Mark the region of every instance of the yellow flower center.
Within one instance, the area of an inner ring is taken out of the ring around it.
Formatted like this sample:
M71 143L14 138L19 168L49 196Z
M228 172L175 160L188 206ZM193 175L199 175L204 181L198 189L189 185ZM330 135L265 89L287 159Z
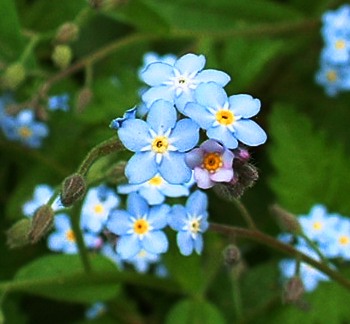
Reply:
M328 81L331 82L335 82L337 79L337 73L333 70L331 70L327 72L326 76Z
M230 110L222 109L217 112L216 113L216 120L217 120L219 124L226 126L230 125L235 121L235 117L233 113Z
M345 48L346 44L344 40L337 40L335 43L335 48L340 50Z
M157 153L163 153L167 151L169 144L167 137L163 136L158 136L153 140L152 145L152 150Z
M102 214L104 210L104 208L102 204L98 204L96 205L95 205L93 209L95 213L100 214Z
M339 243L342 245L348 245L350 242L350 238L347 236L344 235L339 238Z
M24 138L28 138L31 137L32 133L32 130L29 128L25 126L21 127L18 130L19 135Z
M153 186L160 186L163 182L163 180L161 176L156 176L152 178L148 181L148 183Z
M149 229L149 223L145 220L143 219L139 219L134 222L134 232L139 235L147 233Z
M196 220L192 220L190 224L190 230L192 233L196 233L200 231L200 223L198 219L194 219Z
M76 241L74 233L72 230L68 230L66 233L66 239L71 242L75 242Z
M222 166L223 165L221 156L217 153L207 153L204 157L202 167L211 173L213 173L217 171L217 169L221 168Z
M320 222L314 222L313 225L313 229L316 230L321 230L323 226L324 225Z

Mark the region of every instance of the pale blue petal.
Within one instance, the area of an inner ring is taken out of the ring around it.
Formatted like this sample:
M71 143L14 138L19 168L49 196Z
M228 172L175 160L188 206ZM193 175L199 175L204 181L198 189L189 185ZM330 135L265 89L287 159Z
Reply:
M214 140L209 139L202 143L200 147L206 152L215 152L221 154L224 152L224 147L216 141Z
M124 121L122 125L118 130L118 135L124 146L128 149L134 152L140 151L144 147L149 144L148 138L150 139L149 129L149 125L144 121L140 119L130 119Z
M237 148L238 144L238 142L234 135L233 135L229 129L224 126L215 126L217 127L212 127L207 130L207 136L212 139L215 139L219 141L228 148L231 149Z
M182 231L177 233L177 244L180 250L180 253L186 256L190 255L192 252L194 247L194 243L190 233L186 231Z
M203 249L203 239L202 235L198 234L195 239L194 242L194 248L197 253L197 254L201 254L201 253Z
M185 227L187 214L185 207L181 205L173 205L171 209L167 216L167 220L170 227L175 230L179 231L183 230L184 225Z
M174 65L175 68L179 70L182 74L186 73L190 74L194 72L198 72L202 70L204 68L205 64L205 57L202 55L197 55L190 53L185 55L178 59Z
M164 194L161 193L158 188L147 187L143 187L139 190L139 194L146 199L147 203L151 205L155 205L163 203L165 199Z
M141 187L142 189L143 184L122 184L117 187L117 192L121 194L128 194L132 192L138 191Z
M61 231L65 231L71 228L71 225L69 216L65 214L57 214L54 219L54 226L57 230Z
M191 89L188 90L190 91L184 91L178 96L174 99L175 105L179 112L183 114L184 114L184 110L186 105L190 102L195 102L194 93L195 92Z
M155 206L150 209L150 211L148 217L149 224L155 229L160 229L164 228L167 224L167 216L171 209L169 205L164 204L162 205Z
M110 214L106 224L107 229L113 233L117 235L123 235L127 233L128 231L132 227L132 223L130 220L131 215L126 211L124 210L113 210Z
M190 151L191 152L186 153L185 157L185 161L188 166L192 169L193 169L197 166L199 166L202 164L204 155L204 151L200 148L196 148Z
M155 176L157 172L157 166L155 160L154 154L151 152L139 152L134 154L128 162L125 168L125 174L131 184L137 184L145 182L149 180Z
M130 214L135 217L140 218L148 214L149 210L149 207L145 199L140 196L139 194L135 193L130 193L127 199L127 209Z
M116 248L117 253L120 254L121 258L124 259L128 259L133 257L142 249L139 239L136 235L122 235L118 240Z
M216 182L228 182L232 180L233 176L233 169L225 169L221 168L221 169L211 175L211 179Z
M22 111L18 113L17 118L18 123L22 125L31 124L34 119L34 112L31 110L25 109L27 110L22 110Z
M145 91L142 95L142 100L149 106L155 101L161 99L171 102L174 102L175 98L175 89L172 88L166 85L162 85L162 86L153 87Z
M141 73L141 77L143 81L147 84L151 86L156 86L160 85L166 81L170 78L174 76L174 70L172 66L168 64L159 62L149 64L146 69Z
M199 216L208 214L207 213L207 208L208 202L207 195L203 192L199 190L197 190L191 194L188 199L186 203L186 207L187 211L190 215L195 215Z
M170 102L163 100L156 100L151 106L147 117L147 121L153 130L158 134L163 134L169 129L174 127L176 122L177 116L176 110L174 106Z
M47 243L48 248L53 251L61 251L66 241L64 233L60 233L54 232L48 236Z
M230 76L226 73L222 71L211 69L207 69L198 73L197 77L196 75L196 80L200 82L206 82L204 83L210 82L214 82L218 84L223 87L231 80Z
M171 197L175 197L188 196L189 194L189 188L183 185L176 185L168 184L164 184L164 188L163 186L162 191L166 196Z
M215 116L211 113L203 106L196 103L189 103L185 106L184 113L185 115L189 117L198 124L201 128L206 129L207 129L212 126L215 120Z
M159 172L164 179L171 184L183 184L187 182L191 179L192 172L190 168L186 164L184 158L185 153L175 152L169 152L167 156L164 156L163 160L159 166Z
M168 240L165 234L161 231L153 231L144 236L141 242L143 247L147 252L157 254L161 253L165 253L168 249Z
M206 210L205 213L203 216L203 217L200 222L200 231L203 233L204 232L209 228L209 224L207 220L208 214Z
M195 93L195 97L198 103L203 106L218 109L222 108L224 105L228 100L227 95L225 91L222 87L217 84L213 82L212 82L201 84L196 88Z
M236 116L241 116L244 118L249 118L256 115L259 112L261 104L259 99L255 99L251 96L246 94L237 94L239 95L234 95L229 97L230 108Z
M211 180L210 175L208 171L200 167L196 167L194 170L194 177L198 187L202 189L207 189L213 187L215 183Z
M235 123L234 126L236 138L243 143L250 146L257 146L262 144L266 142L267 136L265 132L258 124L253 121L247 119L245 120L240 120Z
M185 152L191 149L198 143L199 137L199 128L197 124L190 119L186 118L178 121L175 127L170 136L171 142L177 149L177 150L181 152Z

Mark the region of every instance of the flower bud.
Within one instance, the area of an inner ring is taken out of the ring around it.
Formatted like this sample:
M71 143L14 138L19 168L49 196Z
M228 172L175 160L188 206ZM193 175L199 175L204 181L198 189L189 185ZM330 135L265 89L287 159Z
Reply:
M270 206L270 210L273 215L274 215L279 226L283 231L297 235L301 233L302 231L301 225L299 223L296 217L292 214L288 212L276 204Z
M78 38L79 34L79 28L75 23L71 22L67 22L63 24L58 28L55 38L55 42L61 44L63 44L75 41Z
M99 9L103 6L104 2L104 0L88 0L90 6L94 9Z
M52 59L55 65L61 69L64 69L68 67L71 62L72 58L72 51L70 47L66 45L56 45L52 54Z
M230 244L224 249L222 253L223 255L225 265L231 268L239 263L241 259L241 255L240 251L236 245Z
M88 87L83 87L78 93L76 100L76 110L80 113L89 105L93 97L93 93L91 89Z
M37 209L33 217L32 224L29 234L29 238L31 243L33 244L40 240L43 236L45 236L52 227L53 223L54 216L54 212L50 205L43 205Z
M30 242L28 234L30 230L31 226L31 219L27 218L25 218L18 221L6 232L7 240L7 245L11 248L18 248L28 244Z
M77 174L73 174L73 175L67 177L63 182L62 188L61 191L61 201L63 205L63 206L68 207L72 205L77 201L81 199L82 199L85 194L86 190L86 183L84 179L81 175Z
M299 302L304 293L304 286L302 281L299 276L294 276L288 280L284 288L283 295L283 302L286 303L295 303Z
M20 63L15 63L10 65L9 65L5 71L3 77L3 81L4 87L12 90L16 89L25 78L26 76L26 72L24 66Z

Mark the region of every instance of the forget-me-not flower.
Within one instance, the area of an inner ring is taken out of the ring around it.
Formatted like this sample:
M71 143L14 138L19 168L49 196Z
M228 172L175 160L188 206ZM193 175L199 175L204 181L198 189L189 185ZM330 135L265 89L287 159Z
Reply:
M126 260L126 262L131 264L135 267L136 271L140 273L144 273L147 272L151 264L159 262L160 258L160 255L158 254L151 253L143 249L142 249L133 257Z
M165 63L169 65L174 65L177 59L176 55L172 54L168 54L160 55L154 52L147 52L143 57L143 64L140 68L138 72L138 76L142 81L142 74L151 63L159 62L161 63Z
M152 254L157 254L166 252L168 248L168 241L166 236L162 230L167 224L167 213L171 210L169 206L164 204L151 207L147 204L146 200L136 193L131 193L127 199L127 210L114 210L111 212L106 226L109 231L119 236L117 243L116 250L123 260L129 259L134 257L143 250Z
M238 141L250 146L256 146L264 143L267 138L266 134L262 128L256 123L249 119L257 114L260 109L260 100L246 94L233 95L228 98L224 89L215 83L209 82L198 86L195 92L196 103L188 103L185 108L184 114L188 116L198 123L201 128L205 129L208 137L219 141L228 148L233 149L238 146Z
M195 250L199 255L202 251L203 247L203 241L202 234L208 229L209 225L207 219L208 215L207 208L207 195L201 191L197 190L190 195L186 202L186 206L180 205L181 204L174 205L168 215L168 222L170 227L178 232L177 235L177 244L182 255L190 255Z
M54 111L58 110L67 111L69 110L69 105L68 103L69 99L69 95L67 94L61 94L63 95L58 95L49 97L48 102L48 109Z
M143 81L151 87L143 93L142 100L149 106L155 101L161 98L168 101L173 102L179 111L182 112L187 102L194 101L194 91L200 83L214 82L223 87L230 81L230 76L221 71L211 69L203 70L206 61L204 55L197 55L190 53L181 57L172 65L160 62L151 63L141 75Z
M185 153L191 149L197 144L199 137L199 128L197 124L189 118L185 118L177 121L177 115L176 110L170 102L162 100L157 100L150 108L146 121L139 119L126 119L118 130L119 139L121 140L125 147L135 153L128 162L125 169L125 173L130 183L136 184L145 182L151 179L158 173L168 182L172 184L182 184L187 182L191 179L192 171L186 164L184 159Z

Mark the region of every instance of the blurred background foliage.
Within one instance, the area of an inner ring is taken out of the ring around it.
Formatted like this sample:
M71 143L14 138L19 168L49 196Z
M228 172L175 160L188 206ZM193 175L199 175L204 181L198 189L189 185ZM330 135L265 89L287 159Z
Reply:
M170 275L169 279L160 279L149 274L141 275L132 270L119 272L105 259L95 255L92 260L97 274L93 280L83 273L79 257L54 254L48 251L44 242L11 251L6 245L5 231L16 221L22 218L22 204L31 198L35 185L42 183L57 187L66 176L74 172L91 148L115 134L108 126L109 122L140 101L138 92L142 85L137 76L144 54L151 51L161 54L172 53L179 56L189 52L206 55L207 67L226 71L233 78L226 88L229 94L248 93L262 101L262 109L257 120L268 133L268 143L251 151L254 163L259 170L260 177L256 185L245 193L242 200L261 230L275 237L280 231L269 212L269 206L276 202L292 213L307 214L313 204L322 203L331 211L350 216L350 201L348 197L350 144L349 137L349 93L330 99L314 81L322 46L320 17L325 10L334 9L346 1L316 0L312 1L292 0L103 0L99 1L71 0L50 1L42 0L1 0L0 18L0 75L12 64L22 62L27 78L12 91L18 103L29 104L48 84L44 98L65 92L70 96L68 113L58 111L43 115L51 133L39 150L30 149L1 137L0 202L0 282L23 282L19 289L15 287L5 295L3 290L0 321L7 323L216 323L344 323L350 319L346 290L333 282L322 283L316 291L306 295L303 305L284 305L281 300L282 289L277 266L282 254L255 242L211 233L205 234L205 248L202 256L183 257L174 248L164 256ZM80 30L78 38L69 44L74 56L69 65L60 71L51 60L57 30L64 22L75 22ZM210 221L244 227L238 208L210 191ZM234 274L229 272L222 262L222 249L230 243L238 244L244 261ZM84 310L94 301L107 301L108 313L92 322L84 319ZM88 88L92 97L87 104L81 105L81 92ZM103 161L92 170L98 174L104 166ZM349 267L345 263L340 271L350 275Z

